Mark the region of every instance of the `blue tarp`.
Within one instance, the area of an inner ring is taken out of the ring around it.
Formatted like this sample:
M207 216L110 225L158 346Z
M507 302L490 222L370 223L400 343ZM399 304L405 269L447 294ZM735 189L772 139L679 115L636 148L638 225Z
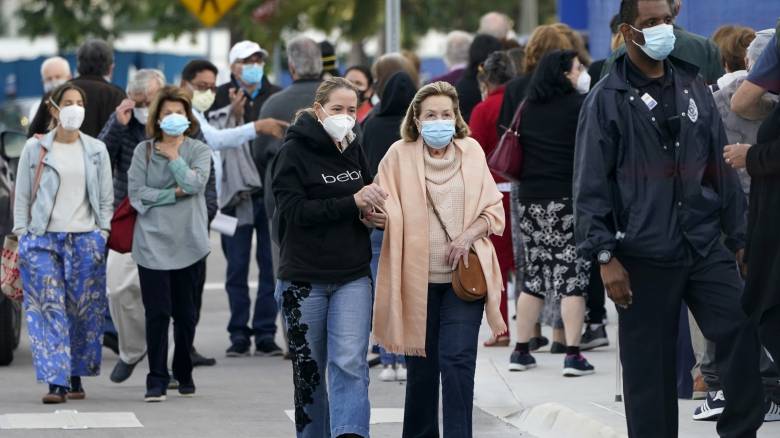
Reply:
M751 27L757 30L769 28L774 28L777 20L780 16L780 0L685 0L677 24L691 32L710 37L718 27L728 24L737 24ZM581 8L587 3L588 24L587 28L590 39L590 48L594 59L604 58L608 55L611 36L609 26L609 22L614 14L618 13L620 0L560 0L560 13L562 20L573 20L572 15L566 8ZM579 27L576 19L572 27Z
M178 83L183 66L190 60L197 57L165 54L114 51L115 67L112 82L124 89L127 82L128 71L131 65L138 69L145 68L156 68L163 71L169 83ZM3 85L3 92L0 96L0 102L14 95L19 98L42 96L43 92L40 73L40 66L47 57L39 57L34 59L0 63L0 79ZM76 76L76 59L74 53L62 55L71 63L71 69Z

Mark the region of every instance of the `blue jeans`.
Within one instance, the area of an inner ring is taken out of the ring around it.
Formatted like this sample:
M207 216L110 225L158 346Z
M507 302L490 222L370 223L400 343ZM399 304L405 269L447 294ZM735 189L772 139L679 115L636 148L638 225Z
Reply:
M372 258L370 263L374 285L376 281L378 269L378 265L383 239L384 231L376 229L372 231L370 238L371 238ZM403 355L398 355L390 353L380 346L379 349L380 361L382 365L386 365L405 364L405 359Z
M370 332L372 308L372 286L370 278L365 277L343 284L315 284L300 282L281 281L277 283L276 296L280 303L287 327L289 349L293 356L293 368L295 420L298 437L318 438L351 433L367 437L369 433L370 404L368 397L369 371L366 359ZM327 367L327 389L325 376Z
M406 356L408 370L403 431L403 438L420 438L439 437L438 418L439 394L439 383L441 379L443 414L443 435L448 438L472 438L472 419L474 380L478 343L478 335L484 308L484 300L466 302L456 296L450 284L429 284L428 293L426 331L426 357Z
M227 329L230 334L231 343L248 345L253 334L256 343L265 338L274 338L276 331L276 323L277 305L274 299L274 278L271 254L271 247L268 223L262 198L253 198L254 224L238 226L233 237L223 235L221 239L223 252L227 260L226 285L231 315ZM257 232L257 240L255 257L259 268L259 283L252 321L252 329L248 327L250 317L251 299L249 294L248 279L251 256L252 235Z

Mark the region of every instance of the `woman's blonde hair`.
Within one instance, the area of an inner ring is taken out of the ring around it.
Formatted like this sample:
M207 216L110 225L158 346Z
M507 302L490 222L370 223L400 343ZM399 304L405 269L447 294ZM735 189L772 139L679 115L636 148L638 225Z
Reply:
M461 114L458 95L455 87L446 82L438 81L424 86L418 90L411 104L408 109L401 125L401 136L404 141L409 142L417 141L420 135L419 130L415 121L420 115L422 102L430 97L439 96L445 96L451 98L453 105L453 110L455 117L455 133L454 138L461 139L470 135L470 131Z
M569 39L554 25L543 25L536 28L531 35L526 48L526 52L524 73L528 74L533 72L541 59L547 54L555 50L574 50L575 48Z
M316 118L313 106L316 104L323 106L329 102L331 94L339 89L347 89L353 91L357 97L360 93L355 86L347 79L340 77L332 77L322 81L316 91L313 103L312 103L311 107L303 109L297 112L294 119L296 122L305 112Z

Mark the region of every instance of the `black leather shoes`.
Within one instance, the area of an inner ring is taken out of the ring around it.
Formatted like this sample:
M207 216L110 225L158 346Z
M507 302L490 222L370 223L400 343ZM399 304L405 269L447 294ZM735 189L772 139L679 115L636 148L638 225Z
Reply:
M131 364L126 363L122 360L120 358L112 371L110 378L111 382L119 383L123 382L129 378L132 374L134 369L138 362Z

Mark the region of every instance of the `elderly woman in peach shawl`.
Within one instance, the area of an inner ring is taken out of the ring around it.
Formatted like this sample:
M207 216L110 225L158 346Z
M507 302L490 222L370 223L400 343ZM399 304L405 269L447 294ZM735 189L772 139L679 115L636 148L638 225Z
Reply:
M469 136L469 130L460 113L457 93L454 87L444 82L436 82L419 89L401 125L402 140L392 145L379 167L375 181L389 194L382 212L366 212L367 218L385 230L377 278L373 331L375 340L389 351L407 355L408 376L403 436L438 436L439 381L442 385L444 437L471 437L474 378L479 330L484 312L494 334L503 334L507 329L498 309L503 285L497 258L489 236L502 234L504 229L502 197L489 171L482 148ZM486 299L465 302L455 294L451 284L453 272L460 259L466 260L471 247L475 250L487 280L488 292ZM435 215L434 206L438 210L441 220Z

